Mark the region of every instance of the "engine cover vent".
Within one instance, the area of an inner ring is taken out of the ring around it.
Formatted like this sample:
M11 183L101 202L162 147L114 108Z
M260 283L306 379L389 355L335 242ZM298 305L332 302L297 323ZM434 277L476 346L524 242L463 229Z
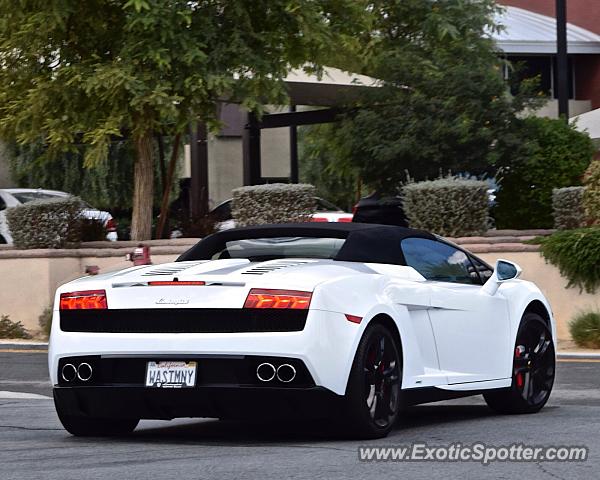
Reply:
M302 265L310 263L314 263L311 261L280 260L280 261L269 262L263 263L257 266L251 268L241 273L247 275L261 275L289 267L293 267Z
M156 268L142 274L142 276L149 276L168 275L170 276L181 272L189 268L199 265L205 262L182 262L178 265L174 266L165 266L163 267L159 266Z

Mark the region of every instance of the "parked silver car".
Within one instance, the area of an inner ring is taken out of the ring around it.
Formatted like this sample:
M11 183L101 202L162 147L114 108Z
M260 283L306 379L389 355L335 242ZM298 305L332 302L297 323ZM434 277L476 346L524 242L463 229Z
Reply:
M13 188L9 189L0 189L0 243L13 244L12 236L9 230L5 214L6 209L36 200L71 197L70 194L60 191L40 189ZM109 212L98 210L84 203L84 208L81 213L85 218L98 220L102 222L107 232L106 239L112 241L116 241L118 237L116 229L116 225L112 216Z

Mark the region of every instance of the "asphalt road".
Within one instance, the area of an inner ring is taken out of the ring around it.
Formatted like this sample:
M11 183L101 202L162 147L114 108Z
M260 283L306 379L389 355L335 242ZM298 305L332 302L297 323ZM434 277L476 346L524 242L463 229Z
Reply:
M492 414L479 396L412 408L404 414L396 429L388 438L369 442L351 441L333 437L314 425L287 423L272 424L207 420L142 421L132 436L116 439L83 439L72 437L62 429L54 412L47 375L46 356L42 353L0 352L0 479L88 480L99 479L234 479L330 478L485 479L499 478L574 479L598 478L600 467L600 363L596 361L559 362L556 386L549 403L539 415L503 416ZM588 461L575 463L533 463L499 462L487 465L471 462L362 463L358 461L358 445L379 445L390 446L424 443L431 445L447 445L456 442L471 444L477 442L500 446L518 442L530 445L586 445L589 449Z

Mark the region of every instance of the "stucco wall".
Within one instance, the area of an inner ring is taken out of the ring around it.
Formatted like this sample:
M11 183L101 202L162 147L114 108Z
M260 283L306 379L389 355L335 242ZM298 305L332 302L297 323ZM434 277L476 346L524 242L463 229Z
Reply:
M53 300L55 289L61 284L84 275L85 265L98 265L102 272L126 268L132 265L124 259L125 248L120 251L107 251L100 248L98 256L81 255L77 256L22 258L8 258L9 252L1 252L0 261L0 314L8 314L12 320L20 320L29 329L38 330L37 320L39 315ZM600 296L580 293L578 289L565 289L566 281L554 266L545 263L542 257L536 251L507 252L477 253L492 265L499 257L514 261L523 268L523 278L535 282L549 299L557 321L559 341L569 340L568 321L579 311L592 308L600 309ZM172 261L180 254L172 249L169 253L152 254L154 263L163 263ZM181 246L179 250L184 251L187 247ZM66 256L69 251L63 251Z
M0 315L8 315L12 321L21 321L28 330L35 331L39 330L38 317L46 307L50 306L53 301L56 288L62 284L80 277L84 275L86 265L96 265L100 267L101 273L113 270L118 270L130 267L131 263L124 260L124 255L116 257L73 257L51 258L0 258ZM156 255L152 257L155 263L164 263L175 260L178 254L170 255Z
M213 137L209 138L208 148L209 188L209 197L211 208L225 200L231 198L231 194L232 189L237 188L243 185L243 164L242 139L239 137Z

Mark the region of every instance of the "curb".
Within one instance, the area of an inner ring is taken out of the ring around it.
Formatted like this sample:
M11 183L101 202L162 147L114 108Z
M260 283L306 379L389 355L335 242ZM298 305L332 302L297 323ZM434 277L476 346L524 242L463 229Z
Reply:
M573 352L566 351L562 352L557 352L557 359L600 359L600 353L592 352Z
M0 349L21 350L37 350L44 351L48 349L48 342L15 342L8 340L0 340Z

